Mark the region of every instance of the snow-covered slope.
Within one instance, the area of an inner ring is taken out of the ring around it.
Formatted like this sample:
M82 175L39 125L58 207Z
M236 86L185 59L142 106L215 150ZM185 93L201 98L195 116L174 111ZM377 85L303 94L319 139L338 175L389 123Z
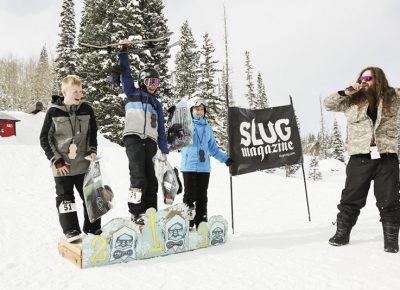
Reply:
M400 282L400 255L384 253L381 225L372 192L369 201L352 233L350 245L342 247L331 247L326 240L336 231L331 222L335 220L336 208L344 181L344 165L332 160L326 160L319 163L324 180L319 182L307 181L312 221L308 221L303 183L302 178L286 178L277 174L258 172L233 178L235 231L225 245L169 256L103 267L80 270L58 255L57 244L62 234L56 212L54 183L47 160L39 144L38 137L44 117L43 113L33 116L18 112L7 112L22 120L17 125L17 137L0 138L0 176L1 192L0 213L0 253L0 289L398 289ZM115 207L103 218L104 223L114 217L128 215L126 201L129 184L128 165L124 149L99 136L99 149L103 155L102 166L110 180L115 193ZM209 192L209 215L221 214L231 221L228 167L213 160ZM179 154L173 152L169 158L173 164L179 165ZM183 200L180 194L178 202Z

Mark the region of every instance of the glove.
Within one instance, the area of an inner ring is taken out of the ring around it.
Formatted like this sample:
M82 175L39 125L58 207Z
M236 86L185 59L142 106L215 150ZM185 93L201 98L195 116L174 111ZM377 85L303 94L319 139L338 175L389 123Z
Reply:
M124 52L124 53L128 51L128 44L124 43L122 43L118 46L120 50L120 52Z
M228 167L232 165L234 162L231 158L228 158L226 162L225 163L227 167L228 165Z
M120 79L121 69L119 65L116 65L112 67L110 76L107 78L110 85L113 85L120 86Z
M58 169L64 166L65 166L65 162L63 158L58 158L60 159L57 159L54 163L55 168Z

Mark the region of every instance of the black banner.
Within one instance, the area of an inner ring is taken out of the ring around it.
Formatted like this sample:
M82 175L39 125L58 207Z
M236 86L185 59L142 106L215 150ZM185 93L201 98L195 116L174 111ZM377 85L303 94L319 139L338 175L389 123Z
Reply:
M302 161L302 155L301 142L292 104L287 106L273 107L264 109L252 110L235 107L229 107L229 139L230 157L235 161L230 168L230 172L233 176L251 172L262 169L266 169L301 163Z

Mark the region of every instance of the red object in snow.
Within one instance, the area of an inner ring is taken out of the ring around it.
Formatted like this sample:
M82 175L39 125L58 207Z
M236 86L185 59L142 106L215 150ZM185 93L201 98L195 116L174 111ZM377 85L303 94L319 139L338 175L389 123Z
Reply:
M21 121L9 115L2 112L0 112L0 137L7 137L16 135L16 122Z

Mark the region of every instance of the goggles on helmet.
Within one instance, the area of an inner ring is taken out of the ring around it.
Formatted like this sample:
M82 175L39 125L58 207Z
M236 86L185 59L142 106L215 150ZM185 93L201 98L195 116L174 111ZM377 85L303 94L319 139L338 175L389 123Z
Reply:
M207 103L205 99L201 98L198 98L194 100L193 105L195 107L199 107L197 106L203 105L205 108L207 105Z
M143 82L146 86L149 86L153 84L158 87L160 83L160 80L157 78L145 78Z

